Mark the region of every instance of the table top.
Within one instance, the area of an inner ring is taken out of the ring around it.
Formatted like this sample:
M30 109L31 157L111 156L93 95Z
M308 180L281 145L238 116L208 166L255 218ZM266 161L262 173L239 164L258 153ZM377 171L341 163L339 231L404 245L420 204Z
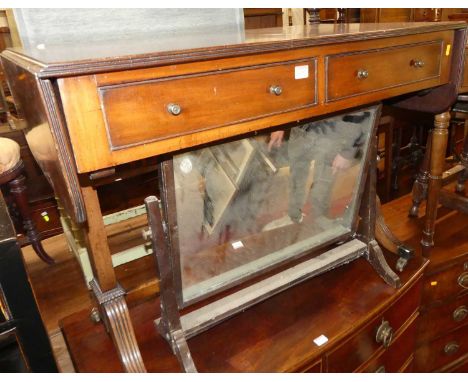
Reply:
M155 36L148 33L141 35L132 35L125 39L94 41L90 43L84 40L81 45L67 43L52 45L41 44L22 48L9 48L1 54L14 60L22 66L44 78L62 75L74 75L100 72L112 69L120 69L142 67L225 57L237 55L267 52L275 50L299 48L344 42L431 32L441 30L466 28L466 22L405 22L402 23L324 24L300 26L289 26L241 31L224 31L218 28L187 29Z

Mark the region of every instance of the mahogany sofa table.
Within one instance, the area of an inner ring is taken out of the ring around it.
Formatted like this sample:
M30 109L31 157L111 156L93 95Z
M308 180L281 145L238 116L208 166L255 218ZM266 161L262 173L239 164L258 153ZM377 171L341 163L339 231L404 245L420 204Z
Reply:
M66 212L75 223L84 227L88 251L95 277L94 290L104 320L126 371L146 371L124 297L125 292L118 284L113 267L96 190L98 185L129 175L144 159L271 127L399 97L396 106L436 113L426 226L422 243L427 253L432 249L437 199L447 138L448 110L456 95L461 79L461 64L465 42L466 24L459 22L435 23L347 24L303 26L254 30L236 34L190 30L167 36L143 36L139 39L76 45L36 46L8 49L2 53L1 58L12 93L28 124L25 134L32 152L51 183ZM279 98L267 90L279 82L284 90ZM306 71L294 72L297 66L307 67Z

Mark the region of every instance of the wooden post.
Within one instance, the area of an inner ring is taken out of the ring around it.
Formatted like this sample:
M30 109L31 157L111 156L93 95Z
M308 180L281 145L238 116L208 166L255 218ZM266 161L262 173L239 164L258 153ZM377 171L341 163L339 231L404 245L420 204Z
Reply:
M450 114L448 111L435 116L434 129L432 133L432 142L430 156L430 168L427 200L425 221L422 240L421 241L423 252L423 256L428 257L434 245L433 239L437 214L437 209L439 194L442 184L442 175L444 170L445 156L448 138L448 128L450 120Z

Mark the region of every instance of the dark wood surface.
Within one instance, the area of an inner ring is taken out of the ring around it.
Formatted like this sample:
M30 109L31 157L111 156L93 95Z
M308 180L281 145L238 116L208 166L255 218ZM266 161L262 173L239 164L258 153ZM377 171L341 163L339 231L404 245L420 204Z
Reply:
M409 289L409 284L413 284L421 274L422 258L417 258L402 275L404 286L398 291L388 286L373 272L371 267L365 260L361 259L303 283L251 308L190 340L189 344L195 363L200 371L290 371L300 369L313 364L315 359L362 329L371 336L356 350L358 359L367 359L372 352L368 346L372 344L374 326L380 322L382 312L388 309L402 294L406 294L403 305L393 304L394 314L387 315L396 328L408 313L413 313L419 302L419 288ZM118 371L122 370L113 346L102 325L92 323L87 317L87 312L79 312L63 321L64 332L76 367L81 371ZM136 329L136 334L148 371L178 371L179 367L166 342L156 332L153 321L159 315L158 300L152 299L129 310ZM327 344L320 348L311 341L322 334L326 335L330 340Z
M325 325L344 332L340 344L361 323L352 319L364 313L374 303L374 310L386 304L395 291L385 285L371 270L370 266L362 258L352 263L309 281L307 285L300 285L294 295L300 300L307 291L318 298L307 298L305 305L308 316L322 317L312 324L302 317L302 309L290 301L296 308L291 310L291 317L286 316L287 323L294 325L290 330L273 323L272 315L275 308L267 302L263 303L267 307L261 308L264 321L259 321L258 313L250 313L245 320L238 316L222 324L226 329L232 320L246 325L240 341L244 345L231 346L234 336L216 346L216 354L223 345L228 347L220 356L233 356L231 352L247 352L247 340L257 332L263 332L264 337L252 351L271 348L276 342L276 335L281 338L291 336L291 331L303 325L314 332L309 335L314 338L322 332L327 335ZM89 371L122 370L110 340L103 327L90 321L87 310L74 314L61 322L77 370ZM168 345L156 333L152 321L158 314L159 310L153 289L151 293L141 293L139 297L132 302L131 314L137 328L137 337L142 349L144 360L150 362L149 370L179 370L175 357L171 355ZM465 234L468 227L466 216L440 207L438 214L437 229L435 237L437 244L433 251L429 267L435 272L443 259L462 259L464 254L468 253ZM417 259L411 260L409 268L404 272L403 281L407 281L409 275L421 264L419 240L423 222L423 213L416 219L408 218L407 213L411 203L411 196L407 195L382 206L383 213L388 224L398 237L413 245L417 253ZM310 363L299 365L299 357L304 361L305 353L300 356L294 354L288 365L283 365L284 369L294 367L298 370L307 370L315 363L314 371L327 366L311 359L318 356L317 349L307 348ZM206 333L207 337L194 338L189 343L194 354L203 353L202 342L220 334L221 329L213 328L220 331ZM384 353L362 366L362 370L374 371L373 367L381 364L377 361L380 357L390 357ZM417 322L418 327L430 329L421 320L426 320L428 312L425 308ZM372 280L368 286L356 286L360 279L364 282ZM252 333L249 328L256 327L250 322L263 323ZM409 339L404 340L397 336L394 346L403 341L408 344ZM431 278L427 275L422 284L430 286ZM146 261L142 269L154 266L152 261ZM451 303L455 305L466 298L466 294ZM226 359L220 367L233 368ZM387 257L390 265L396 263L396 257ZM412 370L412 357L406 365L408 371ZM463 365L458 363L451 368L459 367L463 371ZM361 272L358 281L354 272ZM136 270L128 267L126 274ZM434 312L438 316L443 317L443 312ZM260 360L256 360L254 365L261 365ZM275 298L279 300L287 291ZM291 344L281 343L289 349ZM138 281L132 281L132 285L138 285ZM268 334L272 336L270 340L265 339ZM246 363L245 367L254 367L250 364ZM446 307L445 311L450 312L450 307ZM144 304L142 297L147 300ZM310 310L306 307L311 304ZM451 319L440 318L447 321Z

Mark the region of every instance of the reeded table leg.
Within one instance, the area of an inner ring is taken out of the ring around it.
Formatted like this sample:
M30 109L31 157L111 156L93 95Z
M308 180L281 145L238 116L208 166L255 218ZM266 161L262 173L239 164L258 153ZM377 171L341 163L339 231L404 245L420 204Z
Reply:
M425 222L423 232L423 236L421 242L423 250L423 255L428 257L434 244L433 240L439 195L442 184L442 176L444 169L445 156L448 138L448 128L450 120L450 112L445 112L435 116L434 129L432 133L432 143L430 153L430 168L427 200Z
M96 279L90 283L100 308L101 316L111 336L122 363L127 372L146 372L146 371L136 339L127 304L124 297L125 291L117 282L109 248L104 223L96 190L92 186L81 188L87 214L87 224L85 237L92 267Z

